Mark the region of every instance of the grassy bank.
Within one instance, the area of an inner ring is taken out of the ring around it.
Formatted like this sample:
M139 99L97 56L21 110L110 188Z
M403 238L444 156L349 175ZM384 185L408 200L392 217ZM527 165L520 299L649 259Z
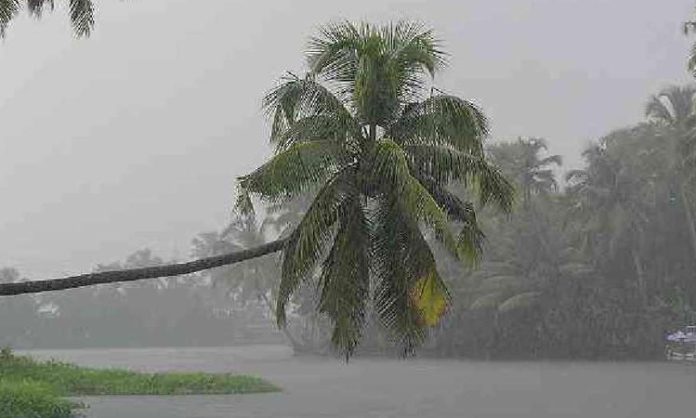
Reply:
M26 381L17 381L5 380L3 376L0 380L0 418L69 418L75 416L75 412L81 409L82 405L59 397L50 387L36 382Z
M277 387L260 378L225 374L185 373L172 373L150 374L111 369L91 369L54 361L40 362L28 357L17 356L5 350L0 354L0 418L59 418L70 417L79 406L60 398L68 396L131 395L177 395L236 394L259 393L278 391Z

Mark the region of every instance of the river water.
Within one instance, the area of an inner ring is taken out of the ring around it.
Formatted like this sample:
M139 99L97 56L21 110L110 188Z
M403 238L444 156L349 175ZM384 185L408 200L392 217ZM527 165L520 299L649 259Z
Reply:
M401 418L423 417L446 418L696 418L696 366L667 363L474 362L447 360L392 360L356 359L347 364L337 359L293 357L289 349L281 346L247 346L229 348L70 350L29 352L32 356L57 359L95 367L115 367L154 372L171 370L244 373L261 376L282 387L284 392L273 394L222 396L148 397L115 397L83 398L90 406L86 415L96 418L330 418L378 417Z

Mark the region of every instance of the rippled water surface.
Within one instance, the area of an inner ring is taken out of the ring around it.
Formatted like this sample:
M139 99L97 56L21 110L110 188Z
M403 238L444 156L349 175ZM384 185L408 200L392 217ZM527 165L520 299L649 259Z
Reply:
M91 405L87 416L97 418L210 418L237 417L330 418L376 417L539 418L696 418L696 366L662 363L540 363L510 362L496 363L424 360L387 360L359 359L347 364L335 359L293 357L287 348L276 346L248 346L228 348L31 351L34 356L59 359L94 367L118 367L148 371L198 371L243 373L259 375L281 386L285 391L275 394L232 396L144 397L118 397L84 398Z

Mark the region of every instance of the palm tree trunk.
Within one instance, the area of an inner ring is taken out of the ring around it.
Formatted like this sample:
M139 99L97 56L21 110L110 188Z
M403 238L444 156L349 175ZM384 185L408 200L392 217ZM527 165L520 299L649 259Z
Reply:
M640 296L644 307L647 306L647 298L645 278L644 274L644 270L638 253L635 248L631 250L634 265L636 272L637 278L637 282Z
M6 283L0 284L0 296L16 295L70 289L109 283L128 282L154 278L178 276L227 265L233 264L280 251L284 248L285 240L281 239L260 246L236 252L201 259L189 262L142 268L86 274L64 278L14 283Z
M682 202L683 207L686 216L691 242L692 252L693 250L694 261L696 261L696 226L694 223L694 219L684 181L680 181L680 191Z

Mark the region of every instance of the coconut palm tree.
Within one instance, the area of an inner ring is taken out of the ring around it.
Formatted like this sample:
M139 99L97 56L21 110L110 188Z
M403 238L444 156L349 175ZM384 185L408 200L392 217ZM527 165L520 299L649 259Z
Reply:
M695 84L685 86L671 86L664 89L650 99L647 104L645 114L649 120L664 129L672 164L669 169L679 191L682 208L684 212L691 240L691 244L694 256L696 258L696 221L694 217L694 210L689 193L689 185L696 177L696 115L695 107L696 91Z
M333 321L332 343L349 356L360 340L368 306L373 305L383 324L409 349L423 338L423 326L436 324L446 305L447 291L436 268L435 259L423 233L422 226L455 258L473 261L480 253L483 234L479 229L472 203L462 201L447 189L447 183L460 180L475 190L482 205L490 202L507 211L512 206L512 186L484 156L483 141L488 131L486 117L473 103L428 87L427 83L445 64L445 56L432 32L412 23L384 25L340 23L323 27L319 36L310 41L307 76L288 75L267 96L264 103L273 121L271 140L276 148L276 157L249 175L240 178L240 210L251 210L251 194L269 201L294 197L317 185L321 186L311 206L286 243L277 306L278 323L283 326L286 305L295 290L318 269L319 310ZM449 220L458 222L458 235L451 230Z
M19 13L24 5L30 14L35 17L40 17L46 9L54 10L56 0L0 0L0 37L4 37L8 26L13 18ZM92 0L66 0L70 17L74 32L78 36L89 36L94 26L94 14L95 8Z
M688 69L696 76L696 43L692 45L687 63ZM683 23L683 29L684 35L689 35L696 32L696 20L690 20Z
M473 202L464 202L446 188L450 182L461 182L470 188L481 205L491 204L509 211L513 202L513 187L483 153L488 128L485 116L473 103L429 87L428 83L445 66L446 56L432 32L414 23L380 25L341 23L323 27L319 36L310 41L307 76L301 77L290 74L265 97L265 107L272 116L272 140L277 154L266 164L240 180L238 207L243 214L252 212L251 196L274 202L289 199L309 190L319 190L301 221L289 237L245 250L184 263L125 271L98 273L53 280L0 285L0 294L28 293L183 274L230 264L282 250L284 256L276 309L279 324L284 324L286 304L302 283L316 276L320 311L333 321L332 343L349 356L358 344L368 307L374 307L381 321L408 350L423 338L425 326L436 324L447 306L447 289L441 279L426 234L436 240L456 259L474 261L481 251L483 235L478 226Z
M607 148L607 143L616 138L629 136L631 131L619 131L604 139L600 143L591 145L583 154L588 164L586 169L572 170L565 175L568 182L567 194L576 202L568 214L582 220L584 225L581 235L582 239L582 247L593 252L595 261L615 256L622 250L628 251L635 270L637 288L644 304L648 304L647 287L643 261L641 257L641 246L644 241L648 221L646 201L641 190L641 179L633 175L621 160L612 155Z
M558 189L558 185L551 165L560 166L563 158L559 155L543 155L548 149L547 142L541 138L519 138L513 142L507 142L494 145L488 148L492 158L508 177L514 179L522 192L524 206L528 207L532 196L538 194L547 194Z

